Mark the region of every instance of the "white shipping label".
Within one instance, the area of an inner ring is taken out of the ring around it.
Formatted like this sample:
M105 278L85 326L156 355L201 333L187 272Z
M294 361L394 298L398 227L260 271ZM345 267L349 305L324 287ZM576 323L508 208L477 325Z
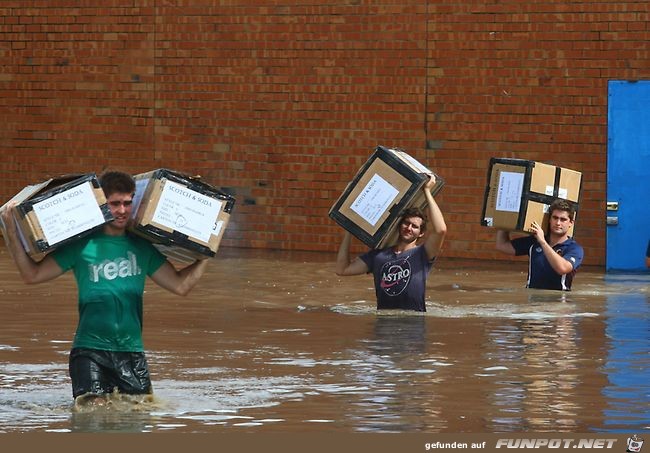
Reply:
M217 226L216 222L223 203L219 200L209 197L180 184L167 180L163 187L160 199L153 216L152 221L204 242L209 242L210 238Z
M390 206L400 192L379 175L375 174L361 192L351 206L351 209L359 215L370 224L374 226Z
M568 190L569 189L560 187L559 189L558 187L558 193L557 198L567 199L568 195ZM545 194L549 196L553 196L554 192L554 186L546 186L545 193Z
M51 246L71 237L103 224L105 220L94 194L91 182L83 184L62 192L34 205L34 211L47 242Z
M521 199L523 189L524 173L505 172L501 172L500 175L496 201L496 210L501 211L514 212L518 212L520 207Z

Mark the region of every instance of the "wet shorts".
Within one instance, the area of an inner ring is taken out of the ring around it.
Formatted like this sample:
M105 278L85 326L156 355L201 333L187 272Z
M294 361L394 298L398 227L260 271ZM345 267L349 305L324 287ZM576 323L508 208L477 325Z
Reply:
M92 349L78 348L73 348L70 353L69 362L69 371L72 382L73 397L88 393L100 395L110 393L117 389L120 393L129 394L152 394L152 388L146 359L143 352L116 352Z

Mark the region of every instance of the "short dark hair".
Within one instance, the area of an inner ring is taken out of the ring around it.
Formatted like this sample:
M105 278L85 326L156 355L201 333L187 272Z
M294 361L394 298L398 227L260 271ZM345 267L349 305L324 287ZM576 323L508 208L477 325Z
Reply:
M133 194L135 191L135 182L132 176L126 173L119 171L106 171L100 176L99 181L106 197L108 197L115 193L128 193Z
M564 211L568 213L570 220L574 221L576 210L575 205L563 199L556 199L549 207L548 214L552 214L554 210Z
M400 218L400 225L406 218L413 217L418 217L422 219L422 223L420 227L420 232L426 231L427 218L423 211L419 208L415 207L411 207L406 209L402 214Z

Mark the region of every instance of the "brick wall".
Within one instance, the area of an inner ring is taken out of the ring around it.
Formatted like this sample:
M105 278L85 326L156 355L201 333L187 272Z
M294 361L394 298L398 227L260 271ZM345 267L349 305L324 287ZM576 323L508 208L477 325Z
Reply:
M479 225L488 161L493 156L540 160L582 171L585 179L576 238L586 247L586 264L603 265L605 260L605 229L607 80L649 78L648 15L646 2L522 2L518 0L450 2L409 0L315 2L180 0L26 1L0 2L0 200L6 200L25 185L59 173L99 172L110 166L135 173L163 166L203 176L206 181L236 193L237 207L223 243L227 246L283 249L335 251L342 231L328 217L326 212L377 144L403 147L448 181L439 199L450 230L443 254L448 257L505 259L494 252L493 231Z

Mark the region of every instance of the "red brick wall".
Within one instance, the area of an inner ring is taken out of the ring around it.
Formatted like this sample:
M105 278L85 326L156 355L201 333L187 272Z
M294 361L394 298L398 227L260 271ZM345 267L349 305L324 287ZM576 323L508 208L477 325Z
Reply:
M450 257L504 259L493 251L493 231L479 225L488 160L494 156L541 160L584 172L583 195L576 238L586 247L586 264L605 264L605 229L607 80L650 77L648 12L646 2L522 2L518 0L456 2L405 0L310 2L182 0L105 0L100 2L18 0L0 2L0 200L5 200L26 185L58 173L99 172L108 166L134 172L166 167L201 175L210 183L234 190L238 202L224 241L224 246L335 251L342 230L326 216L329 208L378 143L405 148L448 181L439 199L450 230L443 255Z

